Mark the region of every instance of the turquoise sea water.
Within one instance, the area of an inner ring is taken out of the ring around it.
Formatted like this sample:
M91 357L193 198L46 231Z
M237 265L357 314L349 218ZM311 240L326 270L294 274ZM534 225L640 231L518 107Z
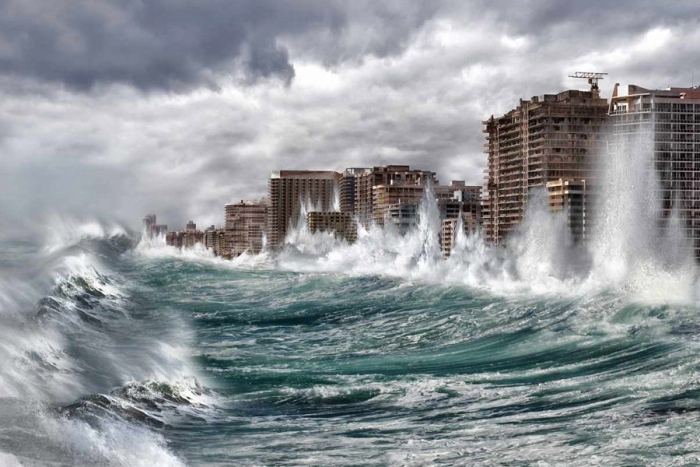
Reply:
M551 263L527 250L519 250L519 262L511 262L502 252L486 257L475 243L459 262L430 258L424 243L415 248L422 253L408 259L367 242L356 247L332 245L313 252L325 239L299 244L278 255L267 254L227 263L200 251L180 252L158 245L140 245L124 235L104 235L51 249L23 243L0 245L0 307L0 465L210 466L311 465L317 466L528 465L692 465L700 462L700 323L692 273L688 284L675 268L635 266L619 284L584 274L579 280L556 274L557 267L538 272L537 267Z

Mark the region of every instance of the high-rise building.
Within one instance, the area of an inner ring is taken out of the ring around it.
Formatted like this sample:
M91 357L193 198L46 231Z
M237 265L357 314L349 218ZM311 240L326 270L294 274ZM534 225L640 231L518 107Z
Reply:
M156 215L154 214L147 214L143 219L143 224L144 232L148 237L152 237L154 232L154 228L156 224Z
M340 179L340 211L346 213L353 215L355 214L356 198L356 177L369 170L365 168L347 168L343 173Z
M245 252L256 254L262 250L264 241L263 242L267 220L267 213L268 207L266 201L246 201L242 200L238 203L230 204L225 205L225 217L224 250L223 255L231 257L235 257Z
M622 151L631 138L648 139L652 145L653 161L659 183L658 199L662 200L662 207L659 225L663 227L672 210L676 210L684 222L688 238L692 240L696 256L700 258L700 87L652 90L633 85L621 86L617 83L614 88L610 108L611 137L610 152Z
M376 188L380 186L421 186L426 184L427 180L431 180L434 185L438 183L434 172L412 169L406 165L388 165L374 167L365 169L354 175L355 187L355 206L354 213L359 222L366 228L377 219L382 219L379 223L383 223L383 213L377 214L373 211L377 205L375 202ZM391 196L387 192L392 191L397 192L402 190L398 189L386 189L382 191L387 197ZM422 188L415 189L407 188L406 192L411 191L422 190ZM379 205L386 205L385 201L381 201Z
M544 187L547 182L561 178L578 180L589 179L595 175L597 160L605 151L605 130L608 102L600 97L596 86L589 91L568 90L555 95L536 96L528 100L521 100L516 108L499 117L492 117L484 122L487 139L486 149L488 160L486 191L483 203L483 226L487 238L498 245L521 220L532 187Z
M339 239L343 239L351 243L355 241L357 237L357 225L354 220L352 214L345 212L309 212L307 215L308 228L311 233L320 231L331 232Z
M274 248L283 243L290 225L296 225L302 210L302 204L308 205L311 211L321 211L328 212L333 211L336 204L336 195L341 174L330 171L323 171L287 170L273 173L269 181L269 203L267 217L267 237L270 246Z
M585 179L580 180L564 179L560 179L552 181L546 183L549 207L552 212L563 212L566 216L567 225L571 231L573 242L578 243L587 241L590 235L592 226L589 210L589 205L592 204L588 191L588 185Z

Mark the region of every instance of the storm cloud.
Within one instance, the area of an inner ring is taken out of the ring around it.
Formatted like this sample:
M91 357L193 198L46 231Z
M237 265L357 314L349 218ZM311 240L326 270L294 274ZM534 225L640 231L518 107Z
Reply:
M224 203L264 195L269 172L283 168L341 169L399 162L437 171L440 180L462 179L481 185L485 160L481 120L515 107L518 99L587 85L566 76L576 70L609 72L601 88L608 97L614 81L651 87L684 86L699 80L700 6L695 2L627 2L531 0L521 1L341 1L107 0L98 2L19 0L0 1L0 235L42 231L48 218L111 219L136 227L145 212L155 212L175 229L191 218L201 224L222 223Z

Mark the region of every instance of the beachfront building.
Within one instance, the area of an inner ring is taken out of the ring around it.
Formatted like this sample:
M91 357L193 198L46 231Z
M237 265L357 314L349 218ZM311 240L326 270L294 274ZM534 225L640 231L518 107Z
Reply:
M223 234L223 243L222 256L235 257L247 252L254 254L259 254L263 247L267 218L267 212L268 208L266 200L256 201L241 200L237 203L233 203L225 205L225 228Z
M530 191L534 187L544 187L547 182L560 179L589 180L594 177L598 160L606 151L605 128L608 110L608 102L600 96L596 85L589 91L568 90L560 93L533 97L529 100L521 100L516 108L499 117L492 117L484 122L487 142L488 165L486 171L486 188L483 203L483 227L487 239L499 245L522 219Z
M307 215L307 222L308 228L311 233L318 232L330 232L337 238L345 240L351 243L356 241L357 237L357 226L351 214L346 212L309 212Z
M588 240L592 229L591 220L589 213L589 205L592 201L588 191L587 180L558 179L546 183L549 209L553 212L560 213L566 216L566 221L571 233L574 243L580 243Z
M411 202L418 194L418 201L422 195L423 186L430 180L436 186L438 182L435 173L430 171L412 169L407 165L388 165L356 170L353 178L355 185L354 207L353 212L359 223L367 229L374 221L383 226L387 205L399 203L400 198L404 203ZM376 212L378 208L382 212ZM377 197L382 197L378 201Z
M341 174L331 171L285 170L272 173L268 185L269 197L266 228L269 245L273 248L277 247L283 243L290 226L295 226L301 213L302 205L307 205L311 211L329 212L334 210Z
M633 85L621 86L617 83L614 88L610 106L610 119L612 136L610 146L611 153L625 150L625 145L636 140L650 142L653 153L653 160L658 180L658 199L662 200L662 206L659 222L661 228L665 228L666 220L674 209L678 213L683 221L688 237L692 241L696 257L700 257L700 87L659 89L652 90Z

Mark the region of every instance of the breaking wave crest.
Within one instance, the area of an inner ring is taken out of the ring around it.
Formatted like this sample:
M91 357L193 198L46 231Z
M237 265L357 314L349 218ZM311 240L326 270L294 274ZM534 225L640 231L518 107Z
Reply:
M186 326L155 310L142 309L137 291L114 270L121 256L136 244L125 229L102 225L72 226L60 224L44 247L17 242L3 248L3 259L9 258L0 271L0 377L0 465L40 465L179 466L184 464L168 448L163 437L151 428L166 426L171 416L202 413L210 403L188 361Z

